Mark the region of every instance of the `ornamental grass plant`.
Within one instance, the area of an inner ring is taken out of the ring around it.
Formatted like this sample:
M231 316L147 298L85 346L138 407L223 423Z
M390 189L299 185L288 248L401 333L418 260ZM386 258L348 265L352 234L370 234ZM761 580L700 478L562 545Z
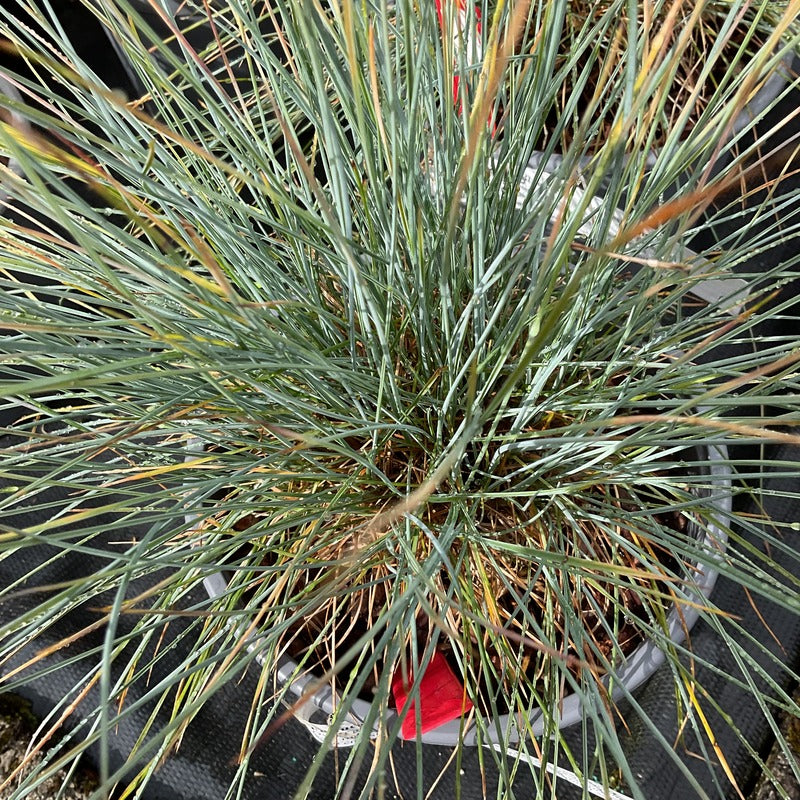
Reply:
M172 32L165 38L140 15L141 3L86 3L137 75L141 97L113 92L64 38L48 4L17 6L0 24L4 51L17 59L5 75L23 99L0 98L4 110L29 120L37 134L0 124L0 149L20 170L0 172L9 200L0 227L1 396L19 412L2 445L2 523L0 561L11 563L46 545L45 566L84 552L104 561L93 573L42 586L37 565L0 589L6 607L21 596L37 598L29 610L0 620L1 688L16 690L47 674L54 647L36 646L76 609L89 609L105 633L102 648L80 650L81 634L60 642L85 672L45 727L69 731L42 766L0 789L11 799L91 751L101 776L97 796L141 797L211 696L249 670L260 675L241 741L226 743L235 762L228 797L247 796L250 758L276 730L309 713L310 696L328 688L335 701L316 746L339 751L338 797L427 796L430 787L393 787L392 753L401 746L425 755L424 673L442 662L461 693L453 760L481 751L482 769L510 799L524 771L541 798L562 796L558 776L569 771L588 795L645 797L626 755L623 708L647 727L651 718L618 675L639 646L656 644L673 678L676 712L717 761L719 797L742 795L715 725L744 740L730 709L721 709L702 681L715 666L693 652L689 619L697 616L738 664L728 680L753 691L771 728L780 713L799 713L787 687L797 675L710 594L709 574L742 588L755 606L800 611L800 594L792 540L795 524L770 517L765 469L790 479L780 498L797 500L800 463L770 463L771 444L798 445L798 340L773 325L791 317L791 302L780 291L797 273L796 258L763 269L763 255L798 239L789 167L764 177L777 152L791 155L779 121L752 132L792 88L791 79L754 120L738 123L756 92L800 48L799 3L644 4L608 0L588 15L568 2L494 3L463 25L453 4L302 2L196 4L188 18L153 0L149 7ZM193 645L167 680L147 682L161 655L148 650L180 622ZM122 766L109 757L119 725L143 707L152 709ZM708 796L683 761L682 743L661 738L659 757L678 764L699 797ZM581 704L577 743L559 725L569 695ZM305 798L328 761L315 759L292 792ZM214 32L205 50L191 45L185 18ZM700 256L690 244L710 229L722 233ZM688 99L683 112L666 102L677 82ZM755 197L743 211L739 186Z

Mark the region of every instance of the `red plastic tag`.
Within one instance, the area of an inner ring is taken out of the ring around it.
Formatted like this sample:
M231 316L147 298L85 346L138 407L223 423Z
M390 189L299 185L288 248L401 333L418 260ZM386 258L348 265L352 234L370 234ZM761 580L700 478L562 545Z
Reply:
M463 685L451 668L446 658L441 652L436 651L430 661L420 682L417 696L420 706L420 733L423 734L461 716L474 706L465 694ZM398 670L392 681L392 691L397 709L401 711L407 700L410 687L413 683L413 677L409 674L407 683L403 679L402 671ZM401 734L403 739L415 739L417 734L416 699L410 706L403 720Z
M466 47L469 55L472 55L473 47L469 35L469 11L467 5L467 0L456 0L458 13L455 20L456 30L451 33L451 39L454 46ZM443 36L447 36L447 28L442 5L447 0L435 0L435 5L440 28ZM462 110L462 104L459 97L459 76L454 74L453 83L453 101L460 114ZM476 21L475 28L476 32L480 37L482 24L480 7L472 4L471 11ZM496 134L497 125L493 115L490 115L489 124L492 136ZM478 59L482 58L482 48L479 41L475 48ZM463 41L465 32L467 36L467 41Z

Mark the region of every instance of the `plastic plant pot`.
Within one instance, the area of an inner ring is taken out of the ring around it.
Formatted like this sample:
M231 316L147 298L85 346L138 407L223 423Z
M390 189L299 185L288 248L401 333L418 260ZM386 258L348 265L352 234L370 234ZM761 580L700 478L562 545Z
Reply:
M697 447L711 489L704 492L711 521L702 533L701 549L711 555L720 555L727 542L726 532L731 512L731 497L732 475L727 465L727 450L722 444L706 448ZM339 702L330 686L312 693L294 715L317 741L322 742L328 737L332 747L352 747L370 709L370 702L359 698L354 700L348 720L330 737L330 718ZM695 585L685 593L687 602L671 609L667 617L666 633L673 644L680 645L700 615L698 608L709 597L717 579L717 571L700 559L693 567L697 570ZM629 655L614 673L611 695L616 701L640 686L664 663L665 653L656 641L646 640ZM470 746L487 743L477 741L475 724L466 725L460 718L420 734L422 743L453 747L457 742ZM529 733L535 736L543 735L546 725L545 714L540 711L530 718L522 733L513 715L503 715L492 728L495 741L513 744ZM290 693L298 698L304 696L318 679L312 672L299 673L297 664L290 657L284 657L275 666L275 681L280 687L289 684ZM569 694L561 701L557 712L559 728L567 728L581 721L586 710L578 694ZM227 582L223 573L215 573L204 579L205 588L211 598L222 596L227 592ZM693 526L699 541L702 531L697 526ZM388 725L396 714L390 711L388 717ZM257 659L263 667L264 661L256 654ZM604 679L607 684L611 678L608 674Z

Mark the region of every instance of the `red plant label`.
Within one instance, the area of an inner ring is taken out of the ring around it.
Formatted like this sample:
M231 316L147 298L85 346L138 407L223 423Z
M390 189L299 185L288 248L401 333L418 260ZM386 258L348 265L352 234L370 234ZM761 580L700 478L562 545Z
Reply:
M469 52L472 48L472 41L463 41L463 33L468 27L468 15L466 0L457 0L458 15L456 21L457 29L451 33L454 46L465 46ZM442 6L442 0L435 0L437 15L443 36L448 32ZM453 79L453 100L460 112L461 104L459 100L459 76L455 75ZM480 10L478 6L473 6L472 12L475 16L477 34L481 33L481 21ZM476 49L478 57L482 56L479 43Z
M405 739L414 739L417 735L417 716L416 705L417 699L420 707L419 716L420 728L418 733L423 734L460 717L474 706L465 693L463 684L455 674L443 653L435 652L420 681L416 699L411 704L403 719L401 735ZM410 688L413 684L413 678L409 673L405 682L402 672L398 670L392 681L392 690L397 710L401 712L408 698Z

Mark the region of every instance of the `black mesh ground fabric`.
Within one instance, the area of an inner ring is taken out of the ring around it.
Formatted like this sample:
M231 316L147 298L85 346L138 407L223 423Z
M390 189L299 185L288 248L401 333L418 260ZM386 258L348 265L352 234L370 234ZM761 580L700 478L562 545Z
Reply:
M725 678L725 673L742 678L742 674L731 654L707 624L700 621L691 632L692 649L700 657L717 666L724 676L711 674L704 668L697 669L701 684L708 687L721 708L731 714L745 741L757 752L765 753L773 739L755 697ZM721 577L711 597L720 607L739 618L745 631L767 646L777 659L796 669L800 663L800 617L778 605L761 600L754 604L741 587ZM633 720L629 742L631 767L640 779L646 798L686 798L696 796L686 779L673 765L665 765L663 757L654 757L659 748L652 734L644 730L641 722ZM668 669L662 668L646 685L637 698L668 742L676 739L679 723L675 708L673 680ZM710 715L710 720L730 767L743 787L752 786L758 776L758 768L743 742L738 739L728 725ZM679 746L685 763L703 788L713 797L735 795L718 762L710 772L705 761L693 756L701 752L699 745L688 735ZM764 494L764 509L773 520L800 521L800 500L796 497L790 499ZM788 687L788 679L778 665L769 661L753 644L741 639L747 650L784 689ZM793 446L770 447L774 463L800 460L800 448ZM765 487L772 491L798 492L795 480L777 476L767 477ZM794 572L797 568L797 556L770 550L777 567L785 567ZM783 538L794 552L800 552L800 532L793 531ZM765 545L757 536L749 535L747 539L761 551ZM752 507L741 510L756 512Z

